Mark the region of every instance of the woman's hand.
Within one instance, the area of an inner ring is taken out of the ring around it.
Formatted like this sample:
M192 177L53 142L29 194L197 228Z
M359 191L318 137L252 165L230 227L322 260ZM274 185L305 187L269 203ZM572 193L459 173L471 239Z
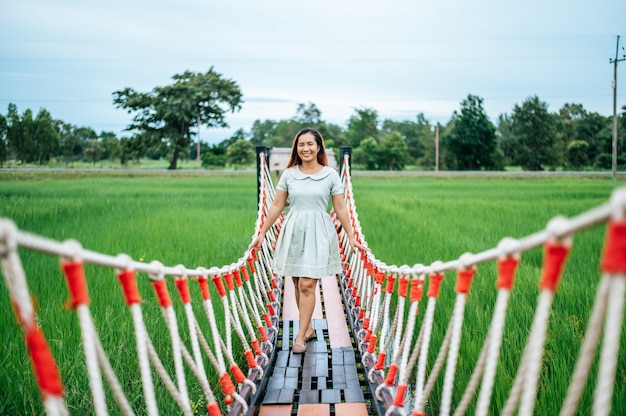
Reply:
M248 250L257 249L255 250L260 250L265 237L265 233L260 233L259 235L255 237L255 238L250 245L249 244Z
M357 252L356 251L357 248L364 251L368 251L369 249L365 246L357 241L355 237L353 236L349 239L349 243L351 247L353 252Z

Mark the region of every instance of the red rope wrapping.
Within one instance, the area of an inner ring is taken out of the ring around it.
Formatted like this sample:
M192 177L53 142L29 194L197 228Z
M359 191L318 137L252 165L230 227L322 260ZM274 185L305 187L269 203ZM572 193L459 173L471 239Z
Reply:
M252 250L251 253L253 261L257 261L258 259L258 255L257 250L256 248ZM253 265L251 265L251 269L254 273L253 266Z
M362 329L363 329L367 330L369 327L370 318L368 317L363 319Z
M352 292L351 296L354 297L358 297L357 294L358 289L357 286L355 286L352 288Z
M389 368L386 379L385 380L385 384L388 386L393 386L395 381L396 376L399 368L398 364L394 363L389 366Z
M360 320L364 319L365 314L365 310L364 309L360 309L359 312L358 319ZM360 302L358 298L357 300L359 304L360 304ZM357 307L360 305L356 305Z
M243 264L240 268L240 272L243 277L243 279L247 282L250 280L249 277L248 271L246 266L244 265Z
M162 279L152 281L152 284L155 290L159 303L162 308L166 308L172 305L172 301L167 288L166 280Z
M411 302L416 302L421 300L422 299L423 291L423 285L424 281L422 279L416 278L411 281L411 283L410 298Z
M368 329L364 338L363 342L367 343L368 341L369 343L370 338L372 335L372 330L370 329Z
M221 386L223 392L225 396L225 402L228 404L232 403L234 400L232 396L236 391L235 387L228 373L224 373L219 379Z
M231 371L231 372L235 378L236 383L243 383L246 379L246 377L238 365L235 363L230 367Z
M427 296L431 298L438 298L440 287L441 282L444 276L442 273L437 273L429 275L429 282L430 280Z
M175 279L175 284L178 290L181 300L183 304L187 304L191 302L191 298L188 285L188 281L185 277L180 279Z
M405 276L401 276L399 281L398 292L399 296L404 297L406 298L409 281L408 277Z
M512 257L508 257L504 259L498 259L497 264L498 274L498 278L496 282L496 288L501 289L511 290L513 286L514 281L517 267L519 263L519 259Z
M253 351L249 349L244 352L244 356L246 357L247 363L249 369L255 368L257 365L257 364L256 360L252 352Z
M276 300L273 290L270 290L266 293L268 293L268 296L271 302L275 302Z
M386 292L390 294L394 293L393 292L396 280L396 277L393 275L389 275L388 278L386 288Z
M209 416L221 416L221 411L218 404L214 402L206 405L207 411Z
M380 271L376 271L374 278L376 283L382 286L383 283L385 279L385 273Z
M136 282L135 275L136 275L134 270L125 270L117 274L118 279L121 285L122 289L126 302L127 306L140 303L141 299Z
M469 291L471 286L472 280L476 272L476 268L472 267L471 268L461 269L457 271L457 280L456 284L455 291L460 294L462 293L467 294Z
M258 330L260 334L261 340L263 342L267 342L268 340L267 333L266 335L265 328L262 326L258 326Z
M347 288L352 288L353 282L353 277L349 277L347 285Z
M404 408L404 401L407 389L408 386L405 384L401 384L397 386L397 390L396 395L393 401L393 405L397 407Z
M386 353L382 352L380 352L376 363L374 367L375 370L383 370L385 367Z
M369 342L369 343L367 352L373 354L375 351L377 336L373 334L370 334L369 339L366 341Z
M73 309L80 305L88 305L90 301L88 293L87 285L84 270L84 266L82 261L78 261L74 262L61 262L61 268L66 278L66 282L71 295L71 299L70 304Z
M208 278L205 276L199 276L197 279L198 284L199 284L203 300L207 300L211 299L210 292L208 285Z
M45 337L39 327L35 325L31 325L29 329L26 329L25 340L38 385L41 391L44 400L51 396L60 397L63 395L63 387L58 369Z
M276 312L271 303L266 305L268 306L267 307L270 315L272 316L276 316Z
M270 314L268 313L263 313L264 320L267 327L269 328L273 326L273 322L271 321ZM270 312L271 314L271 309ZM268 309L269 311L269 308ZM273 311L273 308L272 309Z
M368 298L373 298L378 292L378 287L375 287L372 293L370 293L372 294L366 297Z
M626 221L616 221L613 220L609 221L601 264L601 268L602 272L610 274L626 274Z
M224 280L229 291L235 290L234 289L234 285L233 274L229 272L224 275Z
M255 340L251 340L251 342L254 352L257 356L261 355L263 353L261 349L257 339L253 339Z
M272 278L271 282L273 290L274 289L278 289L279 287L275 278Z
M219 295L222 297L226 296L226 292L221 275L217 275L212 278L212 280L217 290Z
M241 287L243 284L243 283L240 272L239 270L234 270L233 273L234 277L237 287Z
M542 275L540 282L540 288L543 290L549 290L554 293L557 289L559 284L565 262L570 249L570 247L563 244L555 243L546 243L544 249L544 259Z
M255 259L252 258L248 258L247 261L248 265L250 269L251 273L255 273L255 268L254 263ZM256 255L256 251L254 249L252 252L254 257Z
M412 416L425 416L425 412L416 410L415 409L412 413Z

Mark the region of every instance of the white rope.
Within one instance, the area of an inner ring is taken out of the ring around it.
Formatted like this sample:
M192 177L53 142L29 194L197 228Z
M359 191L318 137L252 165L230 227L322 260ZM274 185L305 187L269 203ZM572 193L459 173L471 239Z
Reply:
M178 327L175 312L172 306L161 308L165 322L170 334L170 339L175 370L177 388L183 403L183 411L187 412L191 412L191 408L188 393L184 370L182 354L182 344L179 335Z
M505 289L499 289L494 311L494 315L489 333L491 335L488 339L488 348L487 359L477 404L477 408L476 412L477 416L486 416L488 413L497 367L500 351L509 297L509 291Z
M607 305L611 278L607 275L603 275L599 285L590 318L585 332L585 336L573 374L559 416L571 416L576 412L594 357L600 337L604 317Z
M444 384L440 408L440 416L449 415L451 406L452 393L454 385L454 381L456 366L460 344L461 333L462 329L466 299L466 294L460 292L456 297L456 301L453 313L453 326L451 342L444 377Z
M620 337L623 319L624 301L624 296L626 284L626 276L621 275L612 276L609 294L607 311L605 323L605 332L603 342L603 347L600 355L598 377L593 406L593 414L599 416L605 416L610 413L617 360L619 354L620 344Z
M99 364L112 392L115 399L124 415L129 416L134 414L126 397L122 390L120 382L115 374L98 337L95 337L95 345Z
M434 320L434 314L436 306L437 298L429 297L428 300L425 314L422 326L424 329L424 335L421 346L419 355L419 359L417 367L417 371L414 406L418 409L422 399L426 375L426 369L433 324ZM404 353L402 364L405 365Z
M528 363L525 374L520 406L519 413L520 416L528 416L532 415L536 399L536 391L540 373L545 337L550 310L553 298L553 293L548 290L543 290L540 294L535 319L531 328L531 333L528 342L529 346L528 355Z
M90 388L92 392L95 414L99 416L104 416L108 415L103 385L97 355L95 343L94 341L96 336L95 329L92 322L88 306L86 305L76 305L76 313L78 317L82 340Z

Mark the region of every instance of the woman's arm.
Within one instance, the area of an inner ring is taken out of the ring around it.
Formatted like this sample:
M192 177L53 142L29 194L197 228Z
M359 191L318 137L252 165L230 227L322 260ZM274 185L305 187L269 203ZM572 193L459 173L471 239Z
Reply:
M356 240L350 221L348 211L345 203L343 194L332 195L332 200L333 208L342 227L348 235L350 245L353 251L357 248L364 250L368 250Z
M273 201L268 211L267 216L258 236L254 239L252 243L250 244L249 249L255 248L260 249L266 233L273 225L276 221L280 215L285 206L287 200L288 194L287 192L281 190L277 190Z

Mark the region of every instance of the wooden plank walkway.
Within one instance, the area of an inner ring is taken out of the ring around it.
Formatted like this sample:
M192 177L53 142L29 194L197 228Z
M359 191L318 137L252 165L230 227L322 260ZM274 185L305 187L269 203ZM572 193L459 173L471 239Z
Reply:
M294 286L291 278L285 278L281 326L276 347L275 362L267 371L271 372L258 414L262 416L304 416L308 415L353 416L368 416L366 400L372 396L351 338L336 277L330 276L322 279L316 290L316 305L313 315L313 325L317 334L317 339L308 342L306 354L295 354L291 352L292 341L298 331L299 325L298 311L295 303Z

